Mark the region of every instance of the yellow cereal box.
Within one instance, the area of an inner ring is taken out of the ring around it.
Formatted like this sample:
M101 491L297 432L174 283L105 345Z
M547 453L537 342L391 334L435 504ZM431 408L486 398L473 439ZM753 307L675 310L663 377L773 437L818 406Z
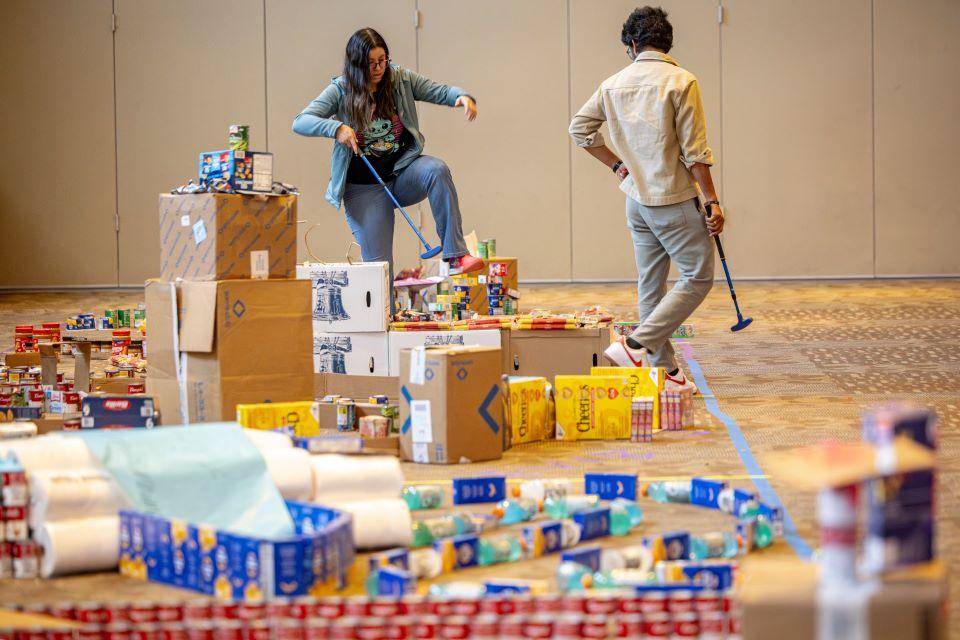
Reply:
M548 407L549 385L545 377L530 377L512 376L507 379L510 425L512 436L512 445L540 441L549 437L552 428L552 424L548 417Z
M660 393L664 387L665 369L656 367L646 368L612 367L591 367L591 376L607 376L612 375L628 377L631 397L641 397L650 396L654 399L652 428L656 430L661 428L660 419Z
M299 437L315 436L320 434L317 403L310 401L299 401L289 402L242 404L237 404L237 422L244 427L258 429L271 429L287 426L294 427L294 434Z
M562 375L555 378L555 391L557 439L568 440L596 439L609 440L630 438L631 422L631 394L629 378L621 376L574 376Z

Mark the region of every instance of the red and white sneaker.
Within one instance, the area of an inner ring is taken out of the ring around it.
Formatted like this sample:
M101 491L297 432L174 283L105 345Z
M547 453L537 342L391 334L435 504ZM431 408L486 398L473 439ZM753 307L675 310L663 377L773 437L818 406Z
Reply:
M607 361L618 367L649 367L649 355L646 348L634 349L629 346L626 341L626 337L621 336L619 340L610 345L604 352L604 356Z
M694 395L699 394L699 390L694 382L686 377L683 370L680 368L675 376L665 375L664 390L671 391L690 389Z
M486 263L480 258L468 254L463 256L447 260L449 275L461 275L482 270Z

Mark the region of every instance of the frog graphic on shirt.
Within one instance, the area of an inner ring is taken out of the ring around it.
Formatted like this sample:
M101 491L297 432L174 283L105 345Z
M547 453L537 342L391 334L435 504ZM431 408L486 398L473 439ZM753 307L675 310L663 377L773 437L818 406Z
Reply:
M364 149L365 153L380 157L391 154L396 151L397 147L396 137L393 132L394 128L393 122L389 119L382 118L378 118L370 122L370 123L363 133L364 139Z

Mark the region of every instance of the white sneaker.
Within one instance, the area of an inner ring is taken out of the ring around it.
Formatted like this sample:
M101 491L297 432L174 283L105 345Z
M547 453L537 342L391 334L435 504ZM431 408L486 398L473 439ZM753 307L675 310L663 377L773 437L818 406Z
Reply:
M694 395L699 394L699 391L695 383L687 378L683 370L679 369L676 376L665 375L664 390L671 391L690 389Z
M618 341L613 343L605 350L604 355L605 359L614 365L620 367L649 367L649 354L645 348L635 349L631 348L626 342L626 337L620 337Z

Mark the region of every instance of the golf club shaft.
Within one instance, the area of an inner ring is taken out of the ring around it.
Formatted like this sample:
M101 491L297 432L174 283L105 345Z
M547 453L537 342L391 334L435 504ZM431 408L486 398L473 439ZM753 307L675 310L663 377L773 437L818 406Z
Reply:
M391 200L400 211L408 223L414 231L426 249L430 250L431 248L424 237L400 204L386 184L381 178L365 155L361 154L360 157L369 169L374 177L384 189Z
M731 276L727 264L722 244L718 234L714 238L721 261L722 266L728 286L735 308L739 320L742 320L742 315L738 303Z

